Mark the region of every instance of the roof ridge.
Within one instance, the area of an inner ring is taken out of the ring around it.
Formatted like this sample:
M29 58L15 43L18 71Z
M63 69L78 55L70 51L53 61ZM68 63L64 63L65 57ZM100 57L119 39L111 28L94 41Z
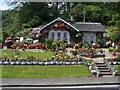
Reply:
M98 23L90 22L76 22L72 24L100 24L102 23Z

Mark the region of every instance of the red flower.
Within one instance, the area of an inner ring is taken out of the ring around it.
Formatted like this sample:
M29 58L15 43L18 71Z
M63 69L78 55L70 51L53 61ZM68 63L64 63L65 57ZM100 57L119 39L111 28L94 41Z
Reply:
M89 59L90 58L93 58L93 55L92 54L88 54Z
M16 46L12 46L12 49L16 49Z
M28 48L31 49L35 49L37 47L33 45L29 45Z
M43 43L41 46L43 50L45 46L45 45Z
M41 45L38 45L37 48L40 49L42 48Z
M111 54L114 56L116 56L116 53Z

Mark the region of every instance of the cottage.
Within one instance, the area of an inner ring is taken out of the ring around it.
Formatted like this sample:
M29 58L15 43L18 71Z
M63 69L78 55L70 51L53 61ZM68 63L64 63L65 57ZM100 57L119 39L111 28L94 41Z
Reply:
M103 33L105 33L105 30L101 23L93 23L81 22L71 23L67 22L64 20L60 18L58 18L49 23L43 26L38 27L34 28L33 27L32 34L34 34L36 38L38 38L40 42L42 42L46 39L44 38L49 38L55 40L63 40L67 42L67 43L71 43L73 42L78 43L76 42L81 42L83 43L87 41L89 43L97 43L97 38L102 37L103 37Z

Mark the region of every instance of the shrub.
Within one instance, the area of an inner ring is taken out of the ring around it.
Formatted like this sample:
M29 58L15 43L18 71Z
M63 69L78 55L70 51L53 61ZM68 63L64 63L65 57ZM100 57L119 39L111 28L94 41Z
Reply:
M114 48L112 47L111 48L110 46L109 51L111 54L114 50Z
M77 55L78 53L78 51L77 50L73 51L75 50L70 50L70 53L74 54L72 55Z
M45 40L45 44L46 48L45 46L46 49L51 49L52 44L53 40L48 38L46 38Z
M74 45L74 43L68 44L67 42L66 45L67 49L69 47L73 47Z
M88 43L84 43L82 47L82 48L86 49L84 48L90 48L92 46Z
M120 55L116 57L116 61L120 61Z

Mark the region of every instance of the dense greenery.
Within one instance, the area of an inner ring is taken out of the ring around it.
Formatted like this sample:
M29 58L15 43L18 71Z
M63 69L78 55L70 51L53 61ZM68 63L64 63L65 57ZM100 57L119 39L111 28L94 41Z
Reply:
M17 7L11 10L2 11L2 17L3 35L3 40L5 40L5 37L10 36L14 37L17 33L18 35L20 31L25 30L27 29L25 28L31 28L39 26L51 21L58 17L61 17L67 21L70 21L71 15L73 18L73 22L80 22L84 21L89 22L99 22L106 26L108 26L107 28L110 32L115 31L115 32L110 34L113 41L118 41L120 36L119 34L120 30L119 26L120 22L120 2L113 2L101 3L103 2L95 3L86 3L88 2L80 3L76 3L68 2L64 3L58 2L50 3L34 2L28 3L28 2L26 3L21 3L19 4L13 3L10 5L17 5ZM117 27L117 29L113 28L116 27ZM83 17L85 16L86 18ZM109 28L110 27L112 28Z
M87 77L91 77L91 73L89 72L87 67L85 65L81 65L79 66L44 66L46 67L40 66L28 66L30 67L26 66L3 66L2 69L3 73L2 71L2 78L74 78Z

